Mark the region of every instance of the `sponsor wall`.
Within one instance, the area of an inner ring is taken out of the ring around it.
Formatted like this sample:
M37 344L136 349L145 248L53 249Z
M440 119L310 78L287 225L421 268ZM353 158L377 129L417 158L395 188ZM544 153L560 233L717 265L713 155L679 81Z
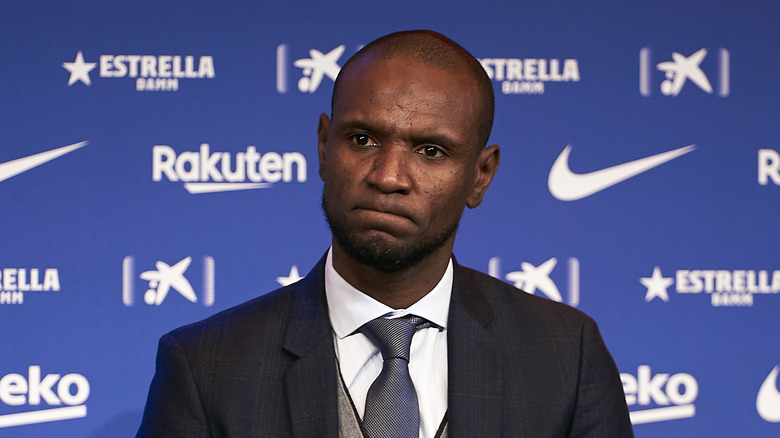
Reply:
M287 2L277 4L250 2L23 2L12 0L0 4L0 206L0 326L6 336L0 347L0 436L131 437L138 425L153 370L157 338L168 331L299 279L322 256L330 240L321 212L315 129L319 113L328 111L333 79L346 59L372 39L395 30L430 27L455 39L479 58L496 86L497 110L492 142L502 145L502 165L483 206L464 215L455 251L460 261L536 294L580 308L596 319L619 367L637 437L780 435L780 341L780 231L780 83L780 6L774 2L601 2L555 1L539 3L395 2L391 4Z

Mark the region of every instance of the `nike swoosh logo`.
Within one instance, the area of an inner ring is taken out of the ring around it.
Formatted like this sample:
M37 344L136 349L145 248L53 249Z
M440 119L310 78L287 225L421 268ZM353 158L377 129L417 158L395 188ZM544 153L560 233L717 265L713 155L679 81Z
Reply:
M667 162L694 150L696 145L690 145L655 155L584 174L575 174L569 169L568 161L572 145L567 145L555 161L550 171L548 179L548 187L552 195L561 201L571 201L584 198L626 180Z
M22 173L84 146L87 144L87 140L81 142L51 150L25 157L2 163L0 163L0 182Z
M756 401L756 407L759 414L765 421L776 423L780 422L780 392L777 387L777 378L780 371L780 366L776 366L765 380L759 390Z

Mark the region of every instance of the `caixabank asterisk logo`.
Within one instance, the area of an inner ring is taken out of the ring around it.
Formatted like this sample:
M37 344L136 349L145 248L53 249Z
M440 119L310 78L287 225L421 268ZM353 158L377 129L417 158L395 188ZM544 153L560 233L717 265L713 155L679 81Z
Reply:
M580 263L576 257L569 257L561 268L555 269L559 264L558 258L552 256L540 263L533 263L525 261L520 262L519 266L513 265L510 272L503 273L502 258L498 257L491 257L488 263L488 274L496 278L504 280L527 293L539 295L554 301L563 302L573 307L579 306L580 300Z
M196 280L189 270L194 258L190 256L185 257L173 263L163 260L157 260L151 263L151 267L144 264L144 270L139 273L136 267L136 256L126 256L122 264L122 301L125 306L132 307L140 301L149 306L160 306L172 295L178 295L178 301L184 300L191 303L199 303L205 306L212 306L215 301L215 263L213 258L209 256L204 256L199 267L201 276L200 281L200 290L198 293L190 280ZM137 287L139 282L143 283L143 287Z
M687 55L677 51L673 51L669 54L655 54L651 48L645 47L640 50L639 63L639 84L640 94L645 97L650 97L657 90L664 96L676 97L689 88L695 88L701 92L723 98L730 95L730 52L724 48L718 48L712 56L707 48L700 48ZM659 83L658 78L662 78Z
M304 55L299 57L298 51L294 51L296 59L293 60L291 55L292 49L289 44L278 44L277 49L277 70L276 85L277 91L281 94L287 93L291 90L290 79L297 77L295 81L297 90L302 93L313 93L317 91L324 80L328 79L332 83L336 78L341 68L341 60L346 48L344 44L328 49L310 48L307 53L308 57Z

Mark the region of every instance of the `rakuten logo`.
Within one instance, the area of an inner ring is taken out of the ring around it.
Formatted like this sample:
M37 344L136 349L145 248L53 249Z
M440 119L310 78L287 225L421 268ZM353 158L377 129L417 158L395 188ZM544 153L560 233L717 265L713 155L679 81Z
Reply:
M638 405L642 410L631 410L630 415L632 424L638 424L665 421L693 417L695 413L695 407L693 403L698 395L698 383L694 377L686 373L678 373L670 376L666 373L652 374L649 365L639 365L636 376L628 373L620 373L627 404L630 408ZM664 407L645 408L652 405Z
M61 376L57 374L48 374L41 378L41 368L37 365L31 365L28 369L27 377L16 373L5 374L0 380L0 401L9 406L40 406L42 401L47 405L54 406L67 405L67 407L38 410L26 412L0 415L0 428L79 418L86 417L87 409L85 403L90 393L90 386L88 380L81 374L72 373Z
M169 145L154 145L153 150L153 181L162 181L164 176L168 181L176 182L182 181L186 190L193 194L264 188L270 187L274 183L296 181L300 183L306 182L307 163L305 157L300 152L290 152L281 154L274 152L258 153L254 146L248 146L245 152L239 152L234 155L228 152L211 152L209 144L202 143L198 152L188 151L178 153Z

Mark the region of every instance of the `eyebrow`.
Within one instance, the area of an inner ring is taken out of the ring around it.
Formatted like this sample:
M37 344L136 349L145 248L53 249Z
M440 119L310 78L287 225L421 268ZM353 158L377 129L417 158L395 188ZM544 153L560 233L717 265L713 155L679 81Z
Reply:
M338 130L343 131L358 130L370 133L375 133L380 136L387 135L389 130L380 128L360 120L349 120L340 124ZM428 143L447 147L451 147L457 144L456 140L445 134L423 134L419 136L415 135L410 138L414 143L419 144Z
M359 120L353 120L340 123L338 128L341 130L351 130L355 129L359 130L372 132L381 131L375 127Z

